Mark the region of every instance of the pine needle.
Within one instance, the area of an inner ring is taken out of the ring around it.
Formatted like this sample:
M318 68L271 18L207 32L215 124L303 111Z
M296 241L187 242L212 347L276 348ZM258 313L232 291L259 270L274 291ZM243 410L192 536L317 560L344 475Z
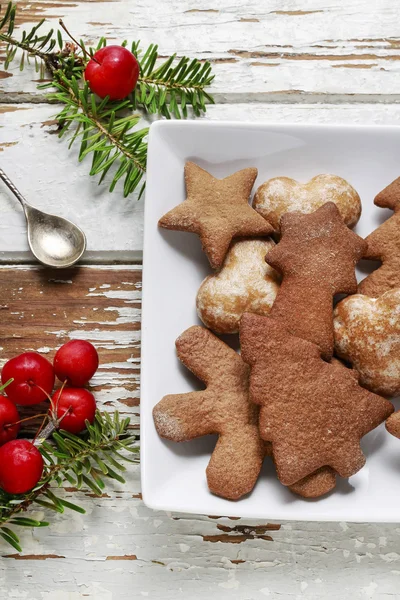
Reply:
M54 441L46 440L39 449L46 463L41 481L32 491L22 495L14 496L0 490L0 537L20 553L22 551L19 537L10 526L35 528L49 526L48 522L31 519L25 516L27 510L34 504L61 514L66 508L82 514L86 511L78 505L59 497L56 491L64 481L79 488L84 484L97 495L101 495L107 480L113 479L123 484L124 480L117 471L125 470L123 462L132 462L125 455L120 453L121 444L126 451L134 450L135 438L128 433L129 420L121 419L116 412L112 420L108 414L97 411L94 426L90 426L84 434L77 436L62 430L53 434Z
M34 58L34 68L40 71L43 80L45 70L51 74L52 82L38 85L39 89L53 89L47 99L65 105L57 116L59 137L68 137L70 147L79 142L79 161L91 156L90 176L99 176L99 185L108 177L110 192L114 191L120 179L125 197L139 188L139 199L143 192L147 155L147 127L140 128L139 124L142 114L155 114L167 118L187 118L189 106L196 117L206 111L206 104L215 102L206 89L214 79L209 62L173 55L160 64L157 45L151 44L145 50L141 49L139 41L134 41L130 46L140 65L140 73L137 85L131 96L120 102L113 102L106 98L101 100L91 92L82 76L89 57L108 43L102 37L95 47L86 47L81 39L79 48L70 43L63 45L63 33L52 29L46 33L41 33L45 19L40 20L30 31L23 31L20 40L14 36L17 5L9 2L0 21L0 41L6 42L5 70L15 60L18 49L21 53L19 66L22 71L29 63L29 58ZM129 46L125 40L121 46Z

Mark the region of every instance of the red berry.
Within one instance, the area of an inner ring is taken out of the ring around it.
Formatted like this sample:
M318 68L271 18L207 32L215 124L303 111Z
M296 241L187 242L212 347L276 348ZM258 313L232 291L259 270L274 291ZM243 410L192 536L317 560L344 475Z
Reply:
M87 420L92 424L94 421L96 409L96 404L94 396L88 390L81 388L64 388L60 396L60 390L57 390L53 396L53 403L57 408L57 419L61 419L68 411L68 413L62 420L60 424L60 428L74 434L78 434L86 428L85 420Z
M97 51L87 65L85 71L84 76L89 85L91 90L101 98L109 96L110 100L121 100L130 94L134 89L137 83L139 75L139 65L134 55L127 49L121 46L113 45L102 48Z
M63 382L67 380L68 384L77 387L82 387L90 380L98 368L99 360L97 351L91 343L83 340L71 340L62 346L57 352L54 359L54 371L58 378Z
M44 464L42 456L35 446L27 440L13 440L0 447L0 487L6 492L10 494L22 494L34 488L39 481L42 475Z
M53 368L50 362L39 354L35 352L26 352L8 361L2 369L1 378L3 384L7 382L11 377L15 380L5 389L6 394L14 403L22 405L33 405L41 402L47 398L47 394L51 394L54 384L55 377Z
M7 398L3 396L0 396L0 446L4 445L7 442L16 438L20 427L19 424L15 425L11 427L7 426L19 421L20 419L19 414L14 404Z

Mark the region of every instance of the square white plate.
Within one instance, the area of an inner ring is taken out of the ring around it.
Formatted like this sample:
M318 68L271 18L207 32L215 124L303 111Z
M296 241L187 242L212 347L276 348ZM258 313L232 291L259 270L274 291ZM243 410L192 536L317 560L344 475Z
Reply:
M221 122L156 122L150 129L145 215L141 385L142 487L145 504L155 509L214 515L226 515L283 520L309 520L393 522L400 521L400 441L386 433L383 425L363 438L362 446L367 458L367 465L348 481L340 480L335 492L317 501L308 501L299 498L278 483L269 459L253 492L241 501L233 502L212 495L207 488L205 470L215 442L212 436L181 444L160 440L153 423L152 408L164 395L201 389L201 385L177 360L174 341L187 327L199 323L195 307L196 293L204 277L211 272L197 236L189 233L162 230L157 227L158 218L185 199L184 163L191 159L220 179L244 167L258 167L258 177L253 190L265 180L278 176L289 176L303 182L320 173L336 174L348 180L360 194L364 212L356 231L364 237L392 213L373 206L373 197L399 175L400 128L392 127L272 125Z

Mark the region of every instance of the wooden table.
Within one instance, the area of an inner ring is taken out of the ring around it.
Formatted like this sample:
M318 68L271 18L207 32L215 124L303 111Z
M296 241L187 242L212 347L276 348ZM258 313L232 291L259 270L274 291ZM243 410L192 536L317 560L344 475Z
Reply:
M24 553L19 556L0 544L0 599L45 600L121 600L145 597L164 600L226 598L245 600L280 599L397 599L400 580L400 528L392 525L293 522L279 524L243 519L156 513L142 505L138 467L129 470L127 486L111 488L101 498L66 487L64 497L76 499L89 512L85 517L74 513L54 517L51 528L24 533ZM393 0L351 0L333 3L326 0L219 0L215 3L192 0L145 1L45 0L19 3L21 28L45 16L53 27L61 16L75 34L89 41L104 35L117 42L125 38L159 43L161 54L178 53L210 59L216 74L213 92L218 105L209 108L206 119L335 123L400 123L400 5ZM56 347L69 338L86 338L98 346L103 363L93 382L97 398L104 411L117 409L131 416L132 427L139 433L140 301L143 200L123 199L120 191L111 195L87 176L88 164L77 165L75 152L50 132L54 109L36 89L37 77L30 69L20 74L17 67L6 73L0 69L0 164L26 195L40 207L74 218L88 232L88 265L57 273L32 265L26 243L23 217L11 196L3 188L0 199L0 328L1 360L31 348L52 356Z

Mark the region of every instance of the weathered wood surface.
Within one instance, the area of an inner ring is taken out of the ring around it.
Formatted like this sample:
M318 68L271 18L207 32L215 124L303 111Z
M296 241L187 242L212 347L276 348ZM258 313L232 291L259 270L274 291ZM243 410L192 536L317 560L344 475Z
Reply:
M147 510L140 498L139 467L132 467L123 488L109 489L102 499L67 487L63 493L86 507L88 515L55 515L51 528L24 533L24 553L20 556L0 545L0 598L31 600L128 600L149 597L157 600L229 598L240 600L284 599L397 599L400 579L400 529L392 525L329 523L290 523L278 524L202 516L172 515ZM220 0L214 3L191 0L145 1L60 0L18 1L20 30L42 17L50 19L46 27L55 26L62 16L72 31L90 42L105 34L111 42L126 38L158 43L162 56L175 52L211 60L217 77L211 89L219 104L209 108L206 118L261 121L400 124L400 90L397 79L400 66L400 6L394 1L354 0L333 3L326 0ZM116 408L131 416L132 427L139 433L139 378L140 266L81 268L62 273L24 267L0 269L0 344L2 361L19 351L36 348L51 358L57 346L71 337L89 338L98 347L103 363L93 382L97 399L106 410ZM49 131L56 107L44 103L43 93L36 90L38 76L28 69L20 74L17 64L6 74L0 65L0 163L26 195L40 207L74 218L84 227L88 235L90 261L129 260L141 257L143 201L110 194L87 176L87 164L77 165L75 153ZM21 211L8 194L0 193L0 261L29 261Z
M275 121L389 123L398 123L400 95L397 80L400 62L400 9L395 3L354 0L333 4L323 0L293 0L283 3L278 0L241 2L222 0L215 4L200 3L195 0L170 0L166 2L140 2L89 0L45 0L38 2L19 0L18 34L44 16L48 21L44 27L57 27L57 19L62 16L76 35L94 43L103 34L111 41L140 38L144 44L158 42L163 57L174 52L211 60L216 76L212 89L219 106L210 107L207 118L220 119ZM20 73L17 61L9 72L0 69L0 102L9 104L0 108L0 146L2 167L15 179L27 196L44 208L74 218L81 223L88 235L88 260L100 261L116 259L122 261L140 258L142 243L143 202L138 203L134 195L125 201L118 191L110 197L105 186L99 188L96 181L87 177L87 164L77 165L75 152L67 150L67 143L48 133L49 125L57 107L33 106L19 103L43 101L43 92L37 91L38 76L32 68ZM0 260L29 260L23 215L9 194L3 192L0 197ZM381 104L360 106L361 102Z
M397 598L400 578L400 529L392 525L329 523L292 523L278 524L226 517L157 513L145 508L140 496L139 467L129 468L126 485L107 489L102 498L94 498L90 491L64 488L65 496L85 507L88 514L84 516L70 512L63 515L50 514L52 525L47 529L23 532L24 551L20 556L0 542L0 598L32 600L76 600L88 597L97 600L128 600L149 597L157 600L231 598L243 600L284 599L376 599ZM96 268L81 267L62 272L30 267L0 268L0 331L2 362L16 353L30 349L39 350L50 358L60 344L71 338L83 338L94 342L100 354L101 366L93 381L93 389L99 403L105 410L117 408L132 417L132 425L138 432L138 407L140 292L141 268L134 266ZM232 512L240 508L233 504Z
M195 0L169 0L165 2L139 2L91 0L43 0L39 2L19 0L21 26L27 26L46 16L48 27L57 27L58 18L62 17L76 37L93 42L104 34L109 40L139 39L145 44L157 41L162 55L173 54L195 56L213 61L216 77L212 88L218 101L231 102L254 100L267 101L326 101L326 94L332 95L336 101L353 101L356 94L382 101L400 98L396 77L399 72L400 29L399 8L396 2L351 0L333 3L326 0L248 0L219 0L213 3ZM41 95L36 90L37 75L27 71L21 76L16 65L13 70L6 74L0 89L14 101Z
M106 185L98 186L96 178L88 178L89 167L86 161L78 163L75 149L68 150L67 140L61 140L53 133L51 123L56 109L55 105L22 103L24 104L0 104L0 157L1 165L25 195L39 207L77 221L84 229L88 238L88 251L86 258L98 262L114 260L125 261L140 258L143 240L143 213L144 199L138 202L136 194L124 200L120 189L109 195ZM205 118L215 120L247 120L255 122L267 122L375 124L400 124L400 104L352 104L340 105L318 104L275 104L247 103L243 104L222 104L209 107ZM26 261L32 259L27 247L25 223L22 211L12 195L1 184L0 189L0 261Z

